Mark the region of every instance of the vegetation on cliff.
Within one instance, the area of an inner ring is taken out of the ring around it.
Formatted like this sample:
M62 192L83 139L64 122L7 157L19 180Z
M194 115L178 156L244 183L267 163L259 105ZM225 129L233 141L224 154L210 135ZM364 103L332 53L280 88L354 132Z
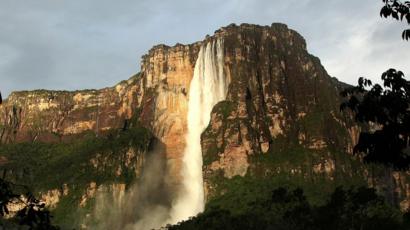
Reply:
M0 165L6 179L25 186L35 194L41 195L53 190L61 191L56 206L51 208L51 213L54 217L52 222L64 227L78 226L81 217L93 209L93 197L89 197L82 209L80 205L90 183L94 183L98 186L102 184L130 184L137 179L138 165L143 158L142 154L147 152L153 137L149 131L137 124L123 130L112 130L105 135L96 137L95 133L91 132L85 134L83 139L78 139L65 143L43 143L39 142L10 144L0 146L0 157L7 160ZM133 156L129 155L131 150L135 151Z
M314 205L309 202L302 189L287 189L282 187L272 190L268 193L258 194L259 187L251 187L255 189L252 193L230 192L220 197L220 201L230 201L230 207L220 202L210 202L206 211L198 216L174 226L169 227L170 230L181 230L222 229L233 230L246 229L256 229L261 230L265 229L286 230L307 230L309 229L322 230L332 229L337 230L350 229L371 230L376 229L383 230L408 229L410 226L410 214L408 213L403 215L400 211L386 204L383 198L377 195L374 190L365 187L344 189L339 187L320 205Z
M149 130L139 127L123 131L118 132L114 131L106 136L96 137L94 133L90 132L80 140L75 140L68 143L42 143L38 142L30 143L23 143L4 145L0 146L0 155L7 159L7 164L3 165L1 169L6 170L7 178L12 178L28 186L34 191L42 191L58 187L65 183L75 182L77 184L87 184L92 177L98 184L115 179L124 182L130 182L135 173L126 174L119 178L114 174L117 165L112 162L104 166L105 170L99 170L89 162L99 154L108 161L123 161L118 163L126 164L126 159L119 155L120 151L127 147L134 147L138 150L146 151L151 137Z

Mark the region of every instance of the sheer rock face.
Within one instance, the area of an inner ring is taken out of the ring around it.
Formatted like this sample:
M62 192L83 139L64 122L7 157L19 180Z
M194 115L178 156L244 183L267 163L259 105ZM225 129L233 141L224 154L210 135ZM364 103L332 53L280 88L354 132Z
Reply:
M101 133L105 130L123 128L134 115L165 144L171 183L180 181L181 159L185 145L185 136L187 129L187 111L189 86L193 75L195 64L201 45L218 38L224 40L224 75L230 83L226 100L216 105L212 112L210 125L202 135L202 151L204 158L204 183L208 198L217 195L217 184L213 179L221 175L225 178L261 173L265 175L286 170L291 174L306 174L299 168L264 168L254 162L253 157L275 154L290 145L295 144L313 152L323 153L316 162L309 162L309 173L327 176L331 180L337 180L336 172L353 177L358 175L368 179L370 185L375 186L383 184L383 180L375 178L363 168L358 169L337 161L334 152L350 153L358 138L359 130L349 118L339 113L339 92L346 85L329 76L318 59L307 52L305 40L296 32L281 24L273 24L269 26L261 26L242 24L241 26L231 25L217 30L213 36L209 36L203 41L188 45L178 44L172 47L161 45L155 46L142 58L140 74L113 87L104 89L72 92L38 91L13 93L0 108L1 136L1 143L32 141L56 141L74 138L84 132L90 130ZM409 185L404 174L388 179L403 207L409 207Z
M103 132L113 128L118 128L123 127L125 121L131 118L135 109L141 104L141 85L139 76L135 76L126 81L122 82L113 87L99 90L88 90L71 92L65 91L50 91L42 90L18 92L12 93L0 108L0 118L2 126L0 132L0 139L2 143L38 141L52 142L72 138L86 131Z
M337 183L346 180L361 178L370 186L374 187L382 193L393 203L399 203L404 210L408 205L408 182L406 173L393 173L388 170L378 174L368 172L366 166L345 160L340 155L352 154L352 148L357 142L360 131L348 114L339 113L340 98L339 93L346 85L329 76L318 59L307 52L305 40L296 32L288 29L284 24L274 24L270 27L266 27L244 24L240 26L233 25L217 30L215 36L224 39L225 59L225 73L230 84L226 101L220 103L213 108L210 124L202 135L202 147L204 159L204 180L207 199L219 194L218 187L221 175L226 178L248 175L254 176L259 175L275 176L284 172L290 175L299 175L307 180L314 181L318 176ZM260 155L275 155L295 145L304 148L308 154L318 155L310 158L311 162L304 162L295 167L283 165L276 168L265 167L260 161Z
M166 155L168 159L169 179L171 183L179 181L180 179L181 160L185 145L185 136L187 128L187 111L189 86L193 75L196 59L201 45L197 43L192 45L182 45L178 44L173 47L162 45L157 46L150 50L148 54L144 56L141 65L141 73L144 84L145 96L142 103L140 120L153 131L154 135L160 139L166 145Z
M308 149L321 150L329 148L345 149L345 146L351 145L349 136L336 132L351 126L343 121L344 117L339 114L339 91L341 87L337 80L330 78L318 59L307 52L305 40L297 33L280 24L274 24L270 27L264 27L244 24L239 27L233 25L222 29L216 32L216 36L223 37L225 46L225 70L226 76L231 82L226 101L219 104L215 107L211 119L211 124L202 136L202 144L204 159L212 159L205 161L205 180L213 176L218 170L222 170L224 176L230 178L236 175L244 176L251 165L249 156L260 154L275 153L272 144L278 139L285 139L286 143L296 142Z

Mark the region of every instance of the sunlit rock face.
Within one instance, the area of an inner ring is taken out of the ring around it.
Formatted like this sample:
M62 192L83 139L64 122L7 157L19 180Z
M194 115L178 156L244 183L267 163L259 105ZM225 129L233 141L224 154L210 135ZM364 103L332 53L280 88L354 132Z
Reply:
M290 175L299 175L308 181L320 176L336 182L341 176L348 179L360 178L381 191L390 191L391 196L404 208L409 206L410 184L405 173L383 176L377 175L360 164L353 165L340 160L340 154L351 154L353 147L357 141L360 130L349 117L339 112L339 92L346 85L329 76L318 58L308 53L304 38L283 24L273 24L269 26L243 24L224 27L202 41L187 45L178 44L174 46L157 45L141 58L141 73L111 88L71 92L39 91L13 93L0 107L1 143L32 141L63 141L81 136L83 132L92 131L103 135L106 130L123 128L134 115L165 145L168 175L167 182L176 187L183 183L183 161L187 148L188 122L191 86L201 49L216 41L223 41L222 59L213 65L218 70L223 70L223 79L226 84L226 98L211 109L209 125L201 135L201 150L203 158L203 176L206 201L219 195L218 182L239 176L265 175L275 177L277 173L286 172ZM292 144L319 155L313 162L307 161L296 167L285 165L272 168L255 160L259 156L274 155ZM202 89L209 86L203 84L196 86ZM56 198L47 198L54 205ZM8 160L0 158L0 165ZM56 197L53 192L49 197Z
M39 90L33 91L13 92L4 103L0 107L0 119L2 126L1 128L0 139L2 143L23 142L42 141L49 142L53 142L70 139L86 131L92 131L98 133L103 133L110 129L123 127L127 120L131 118L136 108L140 106L142 97L141 82L139 76L135 75L128 80L120 83L113 87L98 90L66 91L57 91Z
M141 64L141 75L144 85L145 96L142 103L140 119L144 125L150 128L153 132L166 146L166 155L168 159L169 177L170 184L175 184L181 181L180 173L183 154L185 147L185 136L187 132L188 96L191 80L194 74L195 63L200 47L200 42L192 45L182 45L178 44L174 47L170 47L163 45L156 46L151 49L147 55L143 56Z

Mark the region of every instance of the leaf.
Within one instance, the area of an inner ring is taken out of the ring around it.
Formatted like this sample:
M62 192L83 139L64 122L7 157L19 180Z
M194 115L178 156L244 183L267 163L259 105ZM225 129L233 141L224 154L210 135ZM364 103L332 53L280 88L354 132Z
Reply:
M404 77L404 73L402 71L398 71L397 74L401 77L403 78Z
M362 86L364 82L364 78L362 77L361 76L358 80L358 85L361 86Z
M391 9L390 7L386 5L387 6L382 7L381 11L380 12L380 16L383 17L387 18L391 13Z
M370 86L372 85L372 84L371 80L367 79L364 79L364 86L367 86L365 87Z
M403 40L407 40L407 42L410 38L410 29L406 29L408 30L404 30L402 34L402 36Z
M397 20L399 20L399 17L397 12L393 11L392 11L391 15L393 15L391 16Z
M387 71L383 73L381 77L382 80L385 80L387 75Z
M400 20L401 22L406 14L402 9L401 7L400 14Z

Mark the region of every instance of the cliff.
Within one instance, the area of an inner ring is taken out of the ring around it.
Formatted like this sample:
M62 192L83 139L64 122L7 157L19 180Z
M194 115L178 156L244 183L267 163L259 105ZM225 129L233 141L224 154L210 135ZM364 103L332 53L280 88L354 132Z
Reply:
M141 89L140 79L137 74L128 80L120 83L113 87L97 90L85 90L72 92L66 91L52 91L44 90L13 92L5 101L1 107L0 112L2 126L0 136L1 143L12 143L41 141L44 142L55 142L75 136L89 130L99 133L115 128L123 127L126 120L131 118L135 110L141 103L140 97Z
M202 41L189 45L178 44L172 47L160 45L154 47L141 59L141 73L110 88L69 92L44 90L12 93L0 108L1 134L0 139L4 149L12 143L34 142L61 143L73 143L91 131L104 138L109 136L112 130L128 130L133 119L149 130L155 138L164 144L163 152L166 159L167 181L168 185L179 185L182 157L186 144L188 99L191 80L194 74L195 64L201 47L209 42L219 40L223 41L223 72L229 85L226 99L213 108L209 125L202 134L201 143L203 158L203 172L205 193L209 202L240 185L246 186L249 180L267 184L303 187L313 199L320 200L321 193L328 193L337 186L366 185L374 187L404 209L409 208L410 184L406 173L393 172L378 166L364 166L351 152L358 138L359 129L352 120L350 115L339 113L339 92L347 85L329 76L318 58L308 53L303 37L283 24L264 26L245 24L238 26L233 24L217 30L213 36L208 36ZM83 189L82 194L93 194L99 185L112 183L113 178L93 184L94 179L89 177L87 189ZM0 167L10 167L11 154L0 154ZM59 181L60 185L77 183L74 177ZM127 145L120 149L113 149L111 153L126 153ZM51 187L47 187L48 194L64 194L64 189L54 193ZM144 155L147 151L140 151L139 155ZM50 206L59 204L54 200ZM84 203L77 199L78 206ZM121 170L126 170L131 166L125 166ZM109 167L103 170L113 170Z

